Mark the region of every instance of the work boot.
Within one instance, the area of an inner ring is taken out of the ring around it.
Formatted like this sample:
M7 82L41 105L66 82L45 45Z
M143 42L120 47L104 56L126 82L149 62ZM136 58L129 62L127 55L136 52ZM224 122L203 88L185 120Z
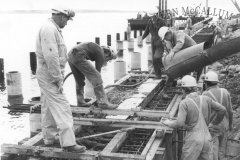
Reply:
M63 147L63 149L67 151L72 152L78 153L83 152L87 149L86 148L85 146L81 146L77 144L76 145L67 147Z
M102 85L100 85L96 87L95 86L94 91L97 99L98 107L101 109L115 109L119 106L115 104L111 104L108 100Z
M89 107L92 105L90 103L86 103L84 97L84 89L82 86L81 88L77 88L76 90L77 98L77 106L80 107Z

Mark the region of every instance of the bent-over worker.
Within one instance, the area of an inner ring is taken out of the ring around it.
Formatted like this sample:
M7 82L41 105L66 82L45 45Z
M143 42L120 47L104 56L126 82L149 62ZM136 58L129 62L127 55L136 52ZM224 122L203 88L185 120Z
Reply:
M104 109L113 109L117 108L117 105L116 105L109 103L103 87L103 82L100 72L101 74L101 69L105 63L106 64L109 60L116 59L116 55L114 51L109 47L103 47L105 46L100 47L98 44L91 42L84 42L86 43L82 43L75 46L69 51L68 56L68 61L76 82L77 94L77 98L78 106L82 107L86 107L91 105L87 103L86 103L84 99L84 93L85 77L90 81L94 88L94 92L97 100L98 106L99 108ZM91 64L88 60L95 61L95 67Z
M165 21L161 18L155 15L151 17L151 18L148 22L146 28L142 37L142 41L143 40L150 34L151 34L151 43L152 55L153 65L155 73L157 79L160 79L162 76L162 71L163 67L162 58L164 50L164 46L162 43L160 38L158 34L158 30L163 26L166 26Z
M69 151L77 152L81 152L85 150L84 146L77 145L75 141L75 137L73 129L73 123L72 114L69 102L67 100L63 91L63 81L64 71L67 60L67 49L63 38L61 29L67 25L68 20L72 20L72 17L74 17L75 13L74 11L64 8L58 8L52 9L52 18L49 18L40 29L38 32L36 42L36 53L38 62L36 75L41 92L41 99L42 105L41 112L42 128L43 140L46 145L50 145L54 143L57 134L59 134L59 138L61 147Z
M224 117L226 110L222 105L214 101L210 97L202 96L198 95L197 90L197 86L196 79L190 75L186 75L181 79L182 89L183 93L186 94L186 98L180 102L179 107L177 120L172 121L168 119L162 122L168 126L172 128L178 128L184 126L184 129L188 131L184 140L184 144L182 149L182 153L181 160L198 160L196 159L212 160L213 145L211 141L212 138L209 132L208 126L211 127L218 125ZM215 111L216 115L210 122L210 116L213 110Z
M231 100L229 92L226 89L218 87L219 79L218 81L218 76L214 71L210 71L206 73L204 80L204 82L206 86L206 90L202 95L210 97L212 99L217 102L221 104L225 107L227 111L222 122L215 127L209 130L213 138L213 160L223 160L225 159L226 145L227 145L228 133L229 129L231 132L232 130L233 113ZM213 111L210 116L210 120L213 120L216 115L216 111Z
M171 47L170 51L168 51L169 53L167 56L168 59L169 57L171 61L175 54L181 50L191 47L197 44L192 38L185 33L184 33L180 31L172 31L167 27L161 27L158 33L160 38L163 40L167 41L170 43ZM170 77L169 77L166 83L167 88L168 87L172 87L171 86L173 82L173 79ZM202 68L195 71L197 74L197 81L198 81L201 75L203 68Z

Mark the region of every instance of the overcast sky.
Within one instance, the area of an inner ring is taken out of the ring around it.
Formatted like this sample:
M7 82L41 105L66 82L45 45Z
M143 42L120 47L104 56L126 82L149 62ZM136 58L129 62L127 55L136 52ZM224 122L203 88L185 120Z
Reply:
M0 10L48 10L52 7L60 3L65 4L69 7L75 9L80 9L101 10L108 10L141 11L157 11L156 6L158 6L159 0L1 0ZM180 10L182 6L183 7L189 6L198 5L201 3L202 6L205 6L206 0L168 0L168 8L174 8L178 7ZM209 4L210 7L215 8L227 10L231 12L237 12L237 10L231 1L232 0L208 0ZM240 0L237 0L239 3L240 4Z

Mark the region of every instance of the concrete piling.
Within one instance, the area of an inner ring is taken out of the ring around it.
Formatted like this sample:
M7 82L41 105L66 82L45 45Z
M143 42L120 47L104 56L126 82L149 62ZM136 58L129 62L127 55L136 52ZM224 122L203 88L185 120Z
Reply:
M30 66L32 74L35 75L36 73L37 64L37 60L35 52L30 52Z
M107 45L110 46L111 46L111 35L107 35Z
M117 33L116 35L116 39L117 41L120 40L120 33Z
M5 83L4 70L4 59L2 58L0 58L0 89L5 89Z

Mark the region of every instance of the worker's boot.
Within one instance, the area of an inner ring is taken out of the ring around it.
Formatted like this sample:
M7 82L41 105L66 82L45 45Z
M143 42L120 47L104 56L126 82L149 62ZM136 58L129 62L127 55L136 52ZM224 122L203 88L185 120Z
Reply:
M95 86L94 91L97 99L98 107L101 109L115 109L119 106L114 104L109 103L109 102L106 95L102 85L100 85L96 87Z
M84 88L82 87L80 87L76 89L77 99L77 106L80 107L89 107L92 105L90 103L86 103L84 97Z
M72 152L78 153L83 152L87 149L86 148L85 146L81 146L77 144L76 145L67 147L63 147L63 149L67 151Z

